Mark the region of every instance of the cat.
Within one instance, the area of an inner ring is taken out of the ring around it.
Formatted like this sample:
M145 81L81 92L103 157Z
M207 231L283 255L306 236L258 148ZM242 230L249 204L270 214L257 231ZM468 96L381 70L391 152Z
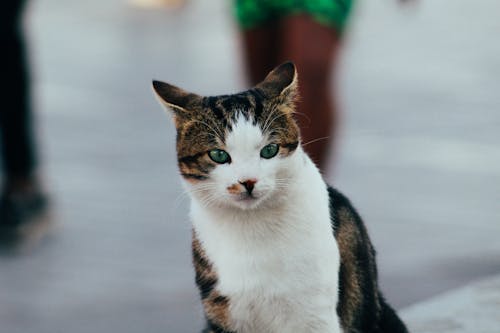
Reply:
M287 62L272 70L263 81L247 91L231 95L203 97L163 82L153 80L153 89L161 103L172 111L177 133L176 145L179 169L183 183L191 198L190 217L192 221L192 253L196 279L206 319L204 333L276 333L280 332L319 333L399 333L408 332L404 324L385 300L378 288L375 252L360 217L347 198L324 182L318 169L301 147L299 127L293 116L298 87L297 71L293 63Z

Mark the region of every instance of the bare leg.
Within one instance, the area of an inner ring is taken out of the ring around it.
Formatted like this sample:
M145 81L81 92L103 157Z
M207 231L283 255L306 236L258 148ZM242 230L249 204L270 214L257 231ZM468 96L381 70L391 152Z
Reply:
M279 44L278 28L279 28L278 22L272 21L262 26L242 32L243 36L243 49L244 61L250 83L253 85L263 80L268 73L278 64Z
M279 56L280 61L290 60L294 62L298 68L300 100L298 104L298 110L297 118L301 130L302 140L305 145L304 149L323 172L325 169L330 145L336 141L336 133L338 117L337 106L334 90L331 84L332 70L335 71L340 43L340 34L333 29L319 24L306 15L295 15L284 18L281 23L280 38L281 52Z

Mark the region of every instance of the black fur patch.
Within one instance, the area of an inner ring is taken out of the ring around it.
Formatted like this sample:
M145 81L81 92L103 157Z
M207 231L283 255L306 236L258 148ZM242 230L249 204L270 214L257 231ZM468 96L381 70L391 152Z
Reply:
M201 180L199 181L208 179L208 177L203 175L188 173L181 172L181 176L187 179L199 180Z
M330 213L334 235L339 246L340 256L341 261L339 275L339 302L337 306L337 310L342 326L346 332L397 333L406 333L407 329L394 311L385 301L379 289L375 257L375 252L361 218L347 198L333 188L328 188L330 200Z

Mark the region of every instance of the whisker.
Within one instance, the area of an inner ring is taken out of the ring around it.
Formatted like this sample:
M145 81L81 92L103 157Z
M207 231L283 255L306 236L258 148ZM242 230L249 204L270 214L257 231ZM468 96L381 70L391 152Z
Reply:
M210 207L211 204L217 201L218 198L219 200L219 196L218 196L214 194L210 194L205 198L202 201L203 206L206 208Z
M323 137L311 140L306 143L303 143L301 146L303 147L315 142L317 142L323 140L331 138L328 136L325 137Z
M220 138L218 139L222 141L220 142L224 142L224 136L220 131L217 125L211 118L206 118L209 119L214 123L213 126L211 126L207 123L201 120L196 120L192 121L195 123L199 123L206 126L212 133L215 137Z
M185 191L178 195L174 202L174 209L178 209L179 208L181 203L187 198L189 193Z
M305 118L308 122L310 125L311 121L310 117L306 114L302 112L294 111L294 113L293 111L294 115L298 115Z
M263 130L263 132L266 132L270 126L271 126L274 121L282 117L286 116L286 114L282 113L280 113L277 115L268 122L266 120L267 125ZM271 115L276 112L280 112L278 111L274 111L269 115ZM270 118L269 116L268 119ZM277 110L276 108L275 110Z
M276 108L274 108L269 114L267 118L266 119L265 125L263 128L263 133L267 131L272 124L272 122L282 116L284 116L284 114L278 112L280 111Z
M214 188L216 184L214 183L208 183L206 184L200 184L195 186L197 187L190 189L185 189L179 194L174 202L174 207L177 209L185 198L193 194L200 193Z
M266 118L266 119L263 125L262 132L264 133L267 129L269 121L269 118L270 120L271 116L273 116L276 111L276 109L273 109L268 115Z

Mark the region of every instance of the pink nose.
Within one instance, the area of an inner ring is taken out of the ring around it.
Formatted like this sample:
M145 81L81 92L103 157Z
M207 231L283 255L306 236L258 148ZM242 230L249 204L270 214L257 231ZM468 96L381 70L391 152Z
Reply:
M252 179L248 179L243 181L239 181L240 184L244 186L248 194L251 194L254 188L254 186L257 182L257 179L253 178Z

